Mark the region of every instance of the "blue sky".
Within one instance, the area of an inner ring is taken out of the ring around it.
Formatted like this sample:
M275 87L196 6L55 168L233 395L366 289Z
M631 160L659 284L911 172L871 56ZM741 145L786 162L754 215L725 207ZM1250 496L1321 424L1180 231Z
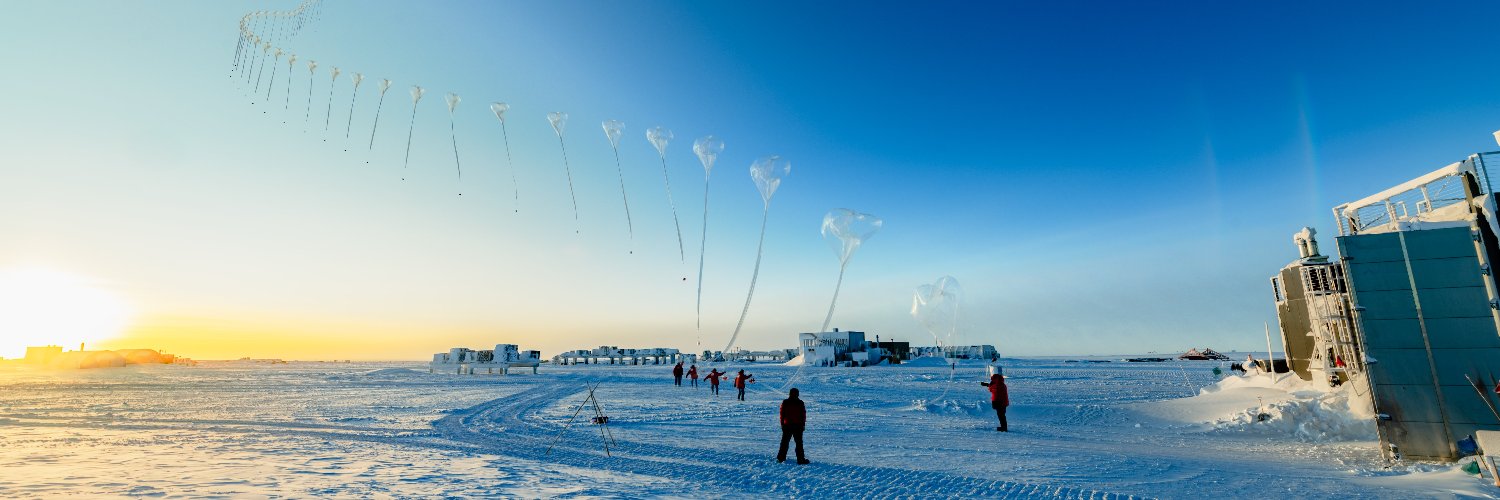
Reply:
M1007 354L1026 355L1262 348L1261 323L1275 319L1265 278L1294 257L1289 235L1312 224L1332 249L1331 207L1496 146L1495 36L1481 28L1500 8L1480 1L1409 7L1333 2L1240 4L1086 2L976 5L955 3L363 2L328 0L318 21L281 47L319 62L309 107L306 66L295 68L286 110L286 66L279 67L270 105L230 72L239 15L253 10L294 8L295 2L25 3L0 21L0 58L17 71L0 82L8 118L0 123L0 218L0 268L38 266L89 276L133 305L135 322L114 343L153 343L185 354L416 359L450 346L516 341L548 352L603 344L721 349L738 316L751 275L761 204L746 171L755 157L780 153L794 165L771 206L763 269L740 346L788 347L825 314L839 265L817 233L823 212L841 206L881 216L887 224L852 260L833 324L922 343L932 340L907 313L913 288L947 274L966 290L962 342L994 344ZM728 143L711 180L703 332L694 332L694 289L704 181L690 142L709 133ZM676 132L667 159L688 258L681 262L658 159L643 134L657 124ZM613 157L598 124L607 118L627 123L620 153L635 229L633 242L626 233ZM544 119L549 110L571 113L566 139L581 219L575 226L556 138ZM508 124L521 210L515 208L498 123L486 107L499 99L512 104ZM465 176L456 180L443 92L464 97L453 118ZM417 109L410 168L401 169L413 83L430 90ZM379 78L391 78L373 151L366 150ZM343 136L354 70L364 73L348 141ZM341 67L324 133L331 65Z

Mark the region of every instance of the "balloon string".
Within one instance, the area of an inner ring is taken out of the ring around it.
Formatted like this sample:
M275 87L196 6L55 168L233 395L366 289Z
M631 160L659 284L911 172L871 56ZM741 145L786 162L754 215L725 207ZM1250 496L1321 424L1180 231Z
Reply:
M346 144L352 130L352 120L353 112L357 98L358 86L356 85L353 92L346 125Z
M763 211L763 216L762 223L757 251L757 256L752 274L752 278L746 300L740 317L732 334L730 339L723 352L728 353L732 348L742 328L747 315L756 286L757 279L763 253L763 246L765 233L768 217L768 203Z
M272 91L274 88L274 84L276 73L279 66L279 57L276 63L273 63L273 71L270 82L268 88L266 98L268 104L271 97Z
M284 97L284 111L289 111L289 98L292 88L291 86L293 82L293 73L294 65L289 63L288 83L286 93ZM282 123L286 123L284 119Z
M504 120L501 120L502 129L502 133L505 145L507 158L507 165L510 170L513 182L515 208L514 209L515 213L519 213L519 197L518 184L512 159L508 138L508 134Z
M847 267L847 260L841 261L840 269L833 296L827 314L823 323L818 332L819 333L828 331L831 320L841 288L842 281ZM804 358L802 364L799 365L797 369L786 381L781 387L781 391L785 391L794 382L799 378L805 368L808 364L808 360Z
M245 84L248 84L250 78L254 72L254 58L258 58L258 54L254 52L257 48L255 45L247 46L247 53L245 57L245 64L242 70L242 74ZM257 31L259 30L259 26L257 24ZM258 19L256 23L260 23Z
M461 181L461 166L458 149L456 143L456 131L454 123L453 113L450 110L450 134L452 142L455 159L455 163L458 180ZM459 195L462 196L461 189Z
M268 49L262 53L264 54L260 60L260 69L256 77L256 93L257 95L261 79L264 77L263 70L266 58L270 53ZM270 39L270 44L275 45L277 30L273 30ZM273 62L273 72L276 65Z
M700 347L701 345L701 312L702 292L705 254L706 246L706 235L709 201L708 193L709 179L709 174L706 173L705 178L703 224L701 233L702 237L700 244L700 262L698 272L697 295L696 311L697 313L697 328Z
M306 126L310 119L310 105L313 88L315 70L311 70L309 77L309 88L304 119L304 132L306 132Z
M829 327L831 320L841 288L842 279L843 279L847 265L847 261L841 263L840 270L833 295L828 312L822 325L818 332L825 332Z
M233 74L234 70L238 68L239 62L245 39L242 32L237 42L231 70L231 75Z
M377 111L372 124L372 128L368 150L373 150L373 143L378 125L381 110L383 107L383 99L385 92L382 90L377 106Z
M571 176L571 172L565 147L565 143L561 134L558 134L559 141L565 165L565 172L567 176L570 193L572 200L572 204L575 217L575 234L579 234L580 230L577 225L579 224L579 218L576 200L576 195L574 191L573 182Z
M336 76L331 80L327 103L327 108L325 112L325 132L329 131L329 126L331 118L331 112L332 98L334 93L336 81ZM326 141L326 136L324 140Z
M259 69L256 74L256 78L255 93L258 94L259 86L263 75L264 57L262 56L258 56L259 62Z
M627 227L632 249L629 251L633 255L633 223L630 212L625 186L623 179L623 171L620 163L617 146L613 148L617 166L617 172L619 176L622 196L622 200L624 204L625 214L627 217Z
M409 125L408 144L407 142L405 157L405 161L403 165L404 170L409 164L409 156L412 139L412 136L414 128L414 120L417 107L416 101L413 102L413 109Z
M681 233L680 224L673 199L664 152L661 156L662 167L667 194L674 220L679 248L680 261L685 263L685 253L683 249L683 243Z

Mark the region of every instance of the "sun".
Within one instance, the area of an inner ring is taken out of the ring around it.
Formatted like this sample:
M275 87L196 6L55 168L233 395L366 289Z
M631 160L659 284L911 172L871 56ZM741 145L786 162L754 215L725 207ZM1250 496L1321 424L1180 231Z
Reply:
M105 289L96 281L68 273L43 268L0 269L0 357L11 359L23 356L26 346L58 345L75 350L80 343L94 343L117 336L126 328L131 315L129 306L115 294Z

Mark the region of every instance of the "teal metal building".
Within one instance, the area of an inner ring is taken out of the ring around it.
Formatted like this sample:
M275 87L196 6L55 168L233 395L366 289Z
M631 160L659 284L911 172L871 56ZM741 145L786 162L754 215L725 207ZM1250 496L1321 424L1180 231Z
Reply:
M1460 458L1455 442L1481 429L1500 430L1496 378L1500 373L1500 299L1493 264L1500 255L1488 160L1500 167L1500 152L1478 154L1361 200L1334 208L1339 226L1338 247L1361 356L1359 360L1372 397L1383 450L1388 457L1447 460Z

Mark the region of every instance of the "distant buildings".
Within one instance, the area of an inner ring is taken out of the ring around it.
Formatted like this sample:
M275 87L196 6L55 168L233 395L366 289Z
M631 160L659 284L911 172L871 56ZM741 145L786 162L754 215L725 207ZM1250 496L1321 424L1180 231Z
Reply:
M674 348L620 348L616 346L601 346L594 349L569 351L552 357L552 363L559 365L582 364L622 364L631 365L654 364L674 364L678 362L696 362L697 356L690 354L685 354Z
M970 345L968 346L927 346L911 348L912 357L944 357L960 359L975 359L990 360L998 357L998 351L991 345Z
M800 354L803 358L803 363L815 366L866 366L880 363L886 359L886 351L865 341L865 333L856 331L841 331L837 328L830 332L805 332L799 334L799 344Z
M89 350L64 351L60 346L27 347L25 356L21 361L26 364L43 366L55 369L84 369L118 367L146 364L180 364L191 365L195 363L191 360L159 352L151 349Z
M1178 356L1178 360L1229 360L1229 357L1212 349L1206 348L1201 351L1191 347L1188 351Z
M44 346L27 347L25 352L24 361L29 364L45 364L62 354L63 348L59 346L50 345Z
M781 363L802 355L805 363L817 366L869 366L885 363L896 364L916 357L931 356L959 359L991 359L998 356L994 347L989 345L930 347L913 347L907 342L867 340L865 332L836 330L830 332L812 333L799 333L798 348L755 351L737 348L728 352L706 350L699 354L683 353L673 348L621 348L617 346L602 346L592 349L580 349L561 353L551 358L551 362L557 365L583 365L598 364L621 365L657 365L679 363L730 362L749 363L760 362Z
M958 346L927 346L911 347L908 342L880 341L867 341L865 332L840 330L836 327L832 332L799 333L799 354L803 356L803 362L815 366L868 366L883 363L897 363L920 357L940 357L958 359L992 359L998 357L996 349L990 345Z
M475 374L478 369L484 369L486 373L493 374L497 368L501 374L508 374L510 368L532 368L534 374L540 362L541 354L536 350L520 351L516 344L498 344L491 350L474 350L460 347L452 348L446 353L435 353L430 364L430 372L454 371L459 374Z

